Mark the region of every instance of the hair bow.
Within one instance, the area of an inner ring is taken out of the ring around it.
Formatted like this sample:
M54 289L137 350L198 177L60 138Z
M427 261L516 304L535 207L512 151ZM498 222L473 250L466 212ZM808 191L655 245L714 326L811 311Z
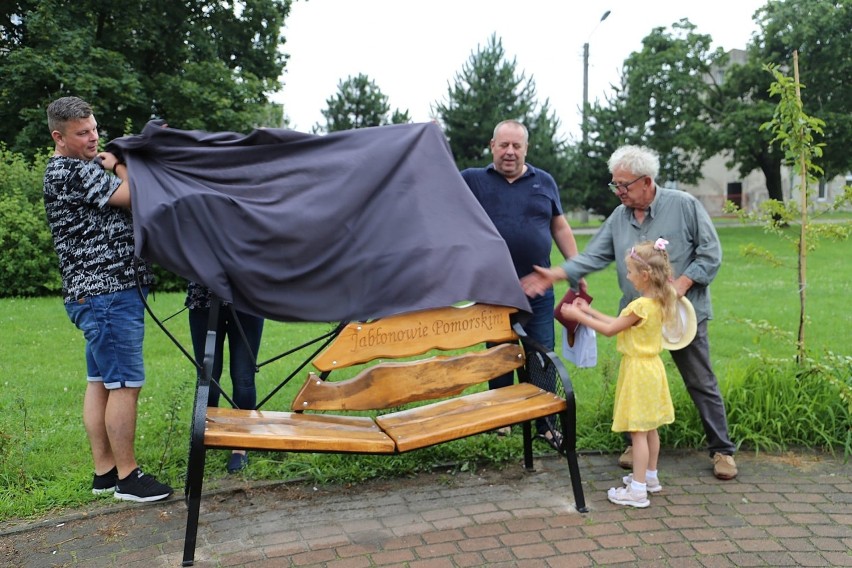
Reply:
M664 251L666 250L666 247L669 243L670 242L662 238L658 238L654 243L653 247L657 250Z

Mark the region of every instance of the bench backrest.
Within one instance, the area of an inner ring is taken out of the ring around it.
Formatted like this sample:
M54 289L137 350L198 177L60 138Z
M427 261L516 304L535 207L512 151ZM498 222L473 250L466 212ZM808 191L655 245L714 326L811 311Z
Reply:
M472 386L512 371L524 364L524 354L512 325L511 317L516 308L483 304L474 304L464 307L447 307L397 315L370 322L348 324L328 347L314 359L313 364L319 371L328 372L383 359L397 359L421 355L433 350L450 351L465 349L488 342L509 342L495 347L446 356L436 356L413 361L383 361L364 369L353 378L340 381L325 381L313 372L293 401L291 410L381 410L409 403L453 396Z

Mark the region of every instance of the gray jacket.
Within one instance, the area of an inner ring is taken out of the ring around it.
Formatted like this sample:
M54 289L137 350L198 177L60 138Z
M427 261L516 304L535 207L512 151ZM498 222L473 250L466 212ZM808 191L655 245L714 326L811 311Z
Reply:
M713 318L709 287L720 267L722 259L722 249L715 227L702 204L687 192L657 187L655 197L641 226L635 219L632 208L621 205L615 209L589 243L584 251L561 265L568 275L572 287L576 287L577 281L590 273L599 271L615 261L617 269L619 286L622 292L619 311L639 295L626 276L625 257L632 246L642 241L663 238L669 241L667 250L675 278L684 274L695 282L686 295L693 305L699 322Z

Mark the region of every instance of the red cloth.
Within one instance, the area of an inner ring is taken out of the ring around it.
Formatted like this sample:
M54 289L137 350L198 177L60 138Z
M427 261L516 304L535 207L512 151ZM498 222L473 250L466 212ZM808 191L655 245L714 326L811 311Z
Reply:
M575 333L579 324L577 321L566 318L561 314L561 307L565 304L571 304L575 298L580 297L586 300L590 305L592 301L594 299L585 292L569 289L563 298L558 303L554 311L554 317L568 330L569 334Z

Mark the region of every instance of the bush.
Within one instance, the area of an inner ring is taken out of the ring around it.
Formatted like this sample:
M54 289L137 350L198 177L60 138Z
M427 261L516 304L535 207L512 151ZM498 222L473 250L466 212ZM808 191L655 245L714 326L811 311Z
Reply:
M61 290L61 283L57 260L42 203L43 172L48 158L48 152L39 153L30 164L20 155L9 151L0 143L0 252L0 295L6 297L52 294Z
M34 204L18 192L0 196L0 251L0 288L3 296L32 296L56 293L61 290L61 282L57 259L53 246L53 241L44 216L44 210L41 204Z
M826 450L832 452L842 449L845 456L852 454L852 405L849 400L852 389L852 357L828 353L820 360L806 359L802 364L790 359L775 359L760 355L755 355L729 375L722 389L727 408L731 436L740 446L757 450L782 451L798 447Z
M170 272L155 264L153 267L154 271L155 279L153 290L160 292L182 292L186 290L187 286L187 280Z
M8 151L4 143L0 142L0 197L19 195L25 197L31 204L41 204L43 192L43 176L48 159L52 152L44 151L36 155L30 163L23 155Z

